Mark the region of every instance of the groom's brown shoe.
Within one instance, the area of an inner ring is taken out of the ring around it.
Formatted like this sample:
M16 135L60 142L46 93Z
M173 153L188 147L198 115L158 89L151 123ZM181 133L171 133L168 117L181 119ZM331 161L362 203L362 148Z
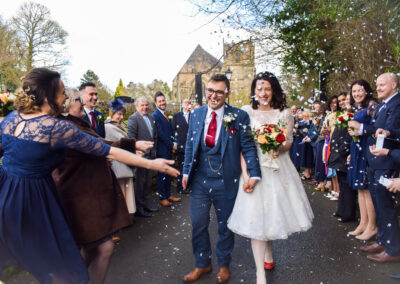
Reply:
M208 273L212 271L212 266L210 265L204 268L200 268L196 267L189 273L183 277L183 281L186 282L192 282L198 280L203 274Z
M225 283L229 280L230 276L229 268L227 267L220 267L216 276L217 283Z

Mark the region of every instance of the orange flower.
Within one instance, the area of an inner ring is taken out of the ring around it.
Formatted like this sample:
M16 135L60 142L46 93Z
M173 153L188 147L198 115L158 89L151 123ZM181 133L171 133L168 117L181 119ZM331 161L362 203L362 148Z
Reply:
M5 104L9 103L8 102L8 98L6 94L2 94L1 96L0 94L0 100Z
M261 144L267 144L267 141L264 135L259 135L257 139L257 141Z

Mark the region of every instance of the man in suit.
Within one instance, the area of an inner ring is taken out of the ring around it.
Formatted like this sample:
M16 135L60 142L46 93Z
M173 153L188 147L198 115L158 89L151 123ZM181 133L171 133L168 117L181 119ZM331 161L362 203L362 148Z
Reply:
M178 177L177 184L177 193L186 193L189 191L183 191L182 186L182 171L184 160L185 148L188 129L188 124L190 116L191 104L190 99L184 99L182 103L182 112L177 112L179 113L174 114L172 121L172 129L178 144L177 151L176 150L177 155L178 169L181 173Z
M166 108L167 104L163 92L157 91L154 97L155 101L156 109L153 115L157 129L158 134L157 149L157 158L172 159L172 152L176 151L178 145L175 141L173 134L172 127L168 117L166 113ZM172 202L178 202L182 199L171 195L171 179L169 175L162 173L157 173L157 187L159 195L159 201L162 206L167 207L172 205L171 201Z
M210 219L210 208L213 203L216 212L218 223L218 239L216 250L219 268L216 279L218 283L224 283L230 278L229 267L231 259L231 254L234 244L234 235L227 227L227 221L232 211L238 190L241 171L240 156L242 152L250 174L249 188L254 188L261 176L256 147L253 138L248 132L250 128L250 120L247 113L224 103L230 94L230 82L224 74L214 74L207 83L206 94L208 105L195 109L191 115L186 145L182 184L184 189L191 187L190 203L190 215L192 222L192 243L195 260L195 268L183 278L183 282L191 282L196 280L203 274L211 271L211 248L208 230ZM224 116L233 116L233 121L224 120Z
M148 114L149 106L149 101L145 97L136 98L135 104L137 112L129 117L128 122L128 138L134 138L138 141L139 140L149 141L157 143L157 130L154 123L154 119L152 115ZM150 206L146 198L150 193L153 172L147 169L138 167L136 170L134 191L137 209L135 215L141 217L151 217L153 213L159 210ZM144 153L144 157L148 159L152 159L156 158L156 144L155 147Z
M103 113L95 109L96 105L97 105L98 95L95 84L91 82L85 82L79 87L80 95L84 103L84 107L85 115L83 119L88 122L93 130L102 137L104 138L105 134L104 121L105 121Z
M374 156L369 150L367 155L368 161L368 183L377 217L378 233L378 242L368 246L364 246L360 248L363 251L378 254L369 255L368 259L381 263L394 262L400 261L400 232L397 215L394 205L396 197L378 182L381 176L388 178L398 177L399 173L398 167L390 156ZM400 96L397 92L398 84L398 79L394 73L384 73L377 78L377 88L378 98L382 100L374 116L372 125L361 124L355 121L349 122L349 133L352 135L368 135L368 145L372 147L376 142L373 136L380 127L391 132L400 128ZM385 138L384 144L384 148L391 150L397 147L396 142Z

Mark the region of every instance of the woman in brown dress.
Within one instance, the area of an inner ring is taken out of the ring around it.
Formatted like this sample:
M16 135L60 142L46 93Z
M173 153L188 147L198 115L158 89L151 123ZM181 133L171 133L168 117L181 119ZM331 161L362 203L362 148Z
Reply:
M126 205L125 200L118 182L106 158L67 149L64 162L52 173L73 235L78 245L81 249L81 253L89 270L90 282L94 284L103 283L105 278L114 245L111 239L113 233L131 224L131 220ZM66 93L67 97L65 105L68 115L62 118L73 124L85 133L102 139L96 132L91 129L89 124L83 120L84 112L82 103L78 91L69 89ZM104 141L110 145L134 152L136 148L146 151L152 147L152 142L135 141L134 139L125 138L115 142Z

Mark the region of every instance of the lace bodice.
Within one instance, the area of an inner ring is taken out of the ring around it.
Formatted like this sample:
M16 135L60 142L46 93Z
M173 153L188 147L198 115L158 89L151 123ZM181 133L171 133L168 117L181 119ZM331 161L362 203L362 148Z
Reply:
M276 124L279 122L287 131L287 139L289 142L293 142L292 132L293 134L294 121L290 111L291 110L287 108L282 111L278 109L274 109L269 111L254 110L250 105L246 105L241 108L248 113L251 121L251 127L254 128L258 127L266 123L271 123Z
M73 125L66 121L47 115L40 116L30 119L23 119L17 111L14 111L3 120L0 125L0 146L4 154L3 163L3 167L9 171L22 175L36 176L50 173L62 160L63 149L71 149L97 156L106 156L109 152L110 146L98 139L82 132Z

